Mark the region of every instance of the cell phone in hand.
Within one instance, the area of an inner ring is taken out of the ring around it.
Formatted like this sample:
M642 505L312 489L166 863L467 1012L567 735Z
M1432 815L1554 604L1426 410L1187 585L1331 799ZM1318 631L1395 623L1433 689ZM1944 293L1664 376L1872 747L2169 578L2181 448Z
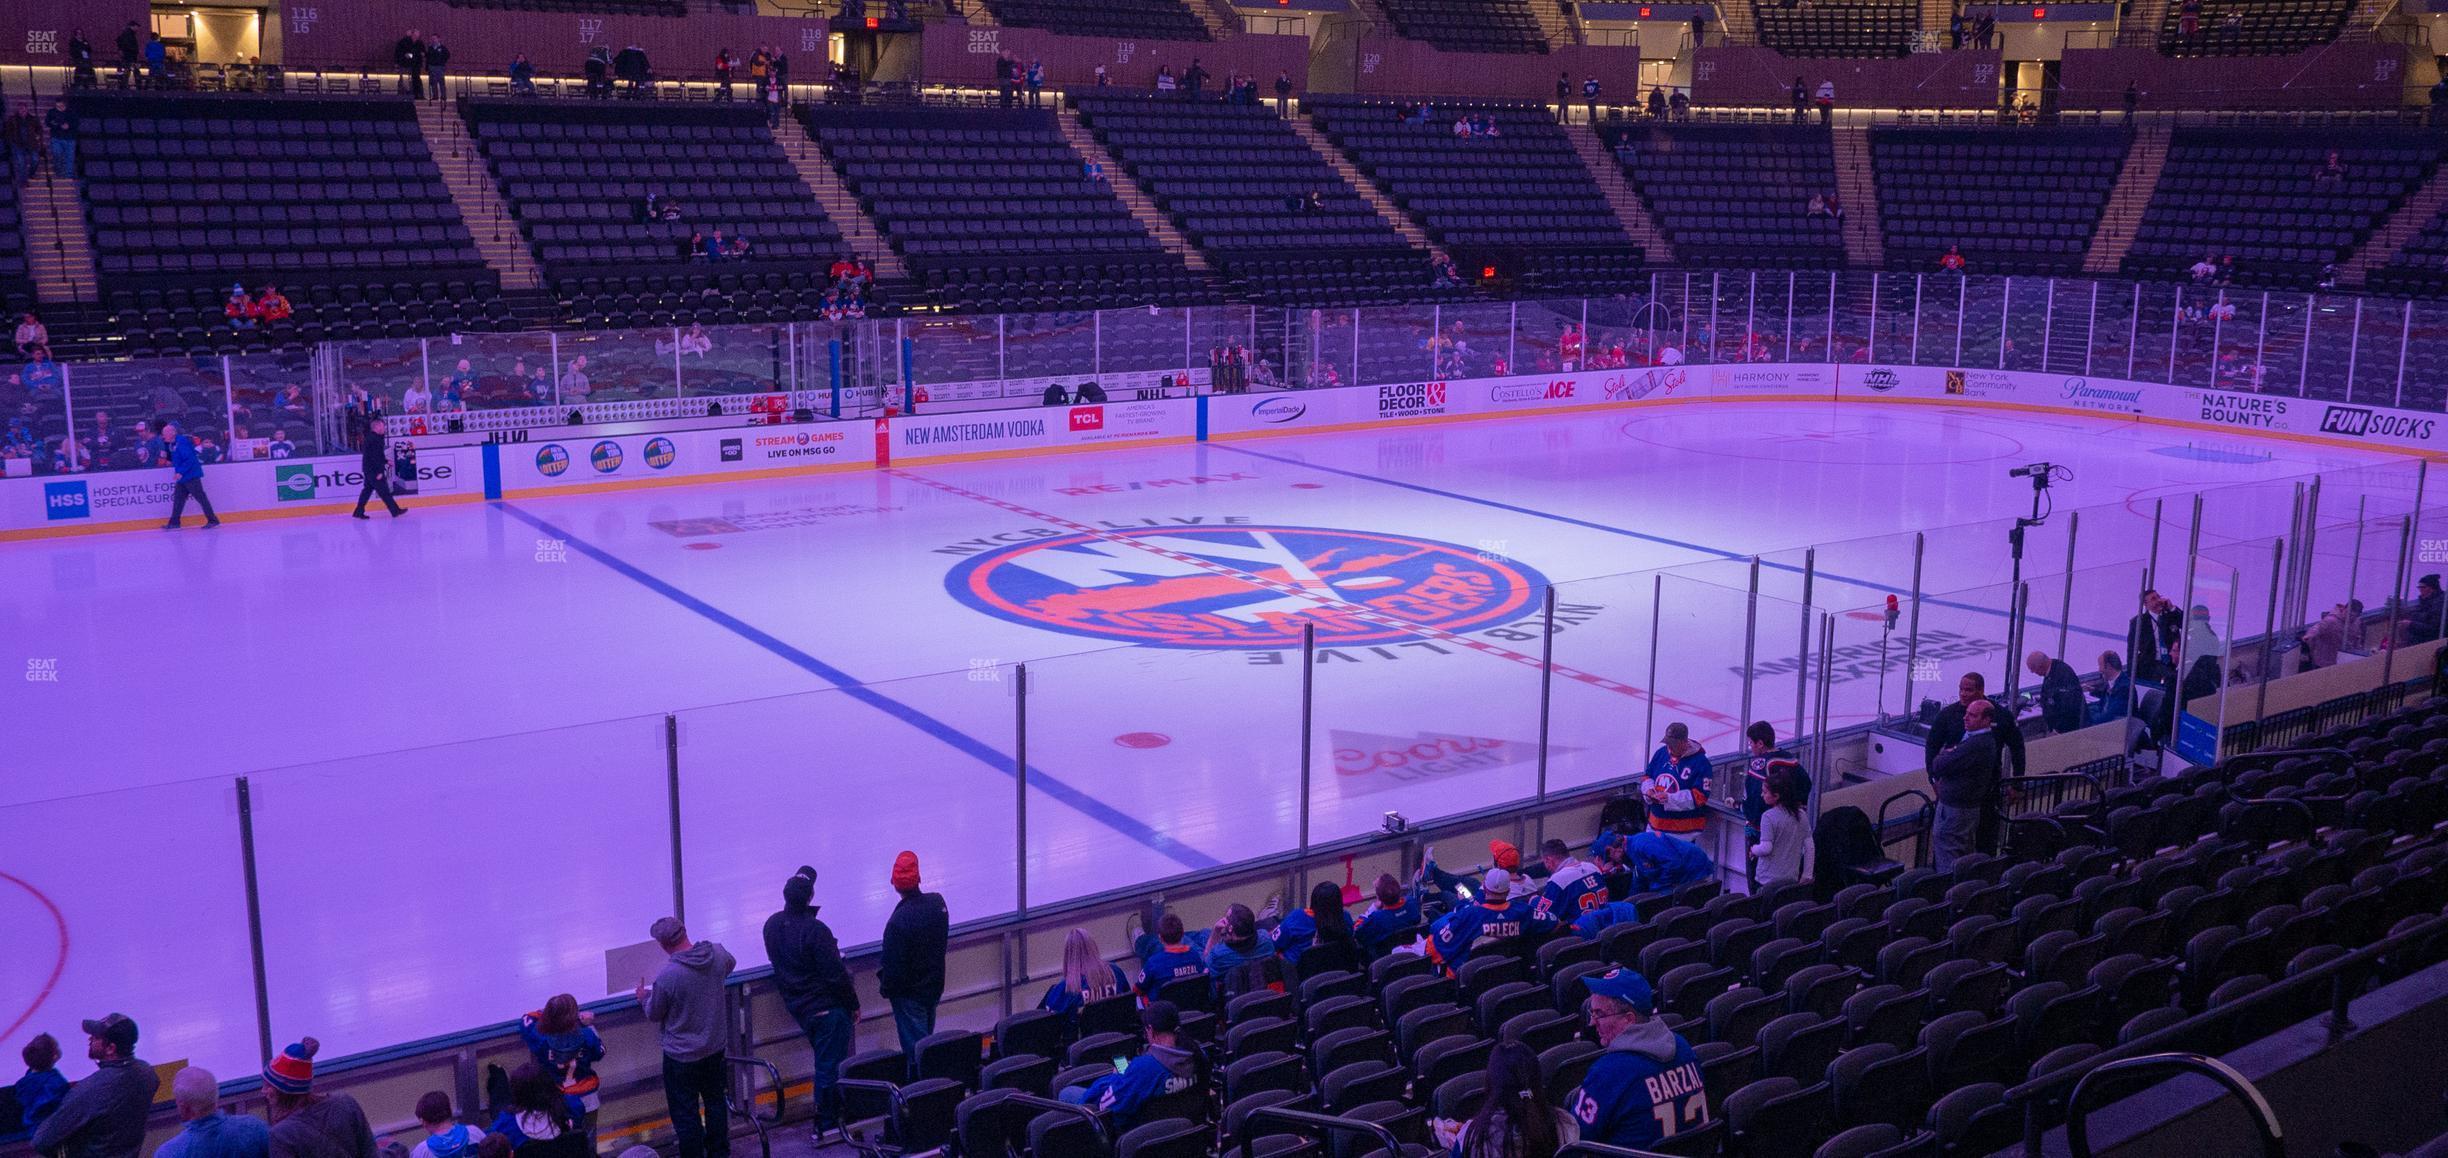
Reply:
M1111 1060L1116 1074L1124 1073L1128 1067L1130 1059L1126 1056L1116 1054Z

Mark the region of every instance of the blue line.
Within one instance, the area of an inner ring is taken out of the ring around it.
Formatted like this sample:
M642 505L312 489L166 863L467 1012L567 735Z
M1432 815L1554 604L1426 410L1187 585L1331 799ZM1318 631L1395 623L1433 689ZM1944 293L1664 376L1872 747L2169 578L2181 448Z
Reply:
M917 729L1007 776L1014 774L1012 757L928 714L874 690L836 668L650 574L623 559L515 506L500 502L498 509L565 543L617 573L845 692L855 699ZM1154 829L1032 765L1027 770L1030 785L1113 830L1189 868L1217 868L1222 862Z
M1214 446L1250 456L1492 508L1663 545L1731 561L1749 561L1753 556L1467 494L1252 450L1234 443L1209 443ZM1871 582L1819 570L1816 577L1885 594L1909 596L1909 592L1899 591ZM1930 605L2003 617L2008 613L1998 609L1932 597L1924 597ZM2120 640L2124 635L2076 626L2071 631L2103 639ZM1800 566L1761 559L1761 566L1796 574L1803 572ZM2052 620L2035 617L2028 622L2045 627L2061 626Z

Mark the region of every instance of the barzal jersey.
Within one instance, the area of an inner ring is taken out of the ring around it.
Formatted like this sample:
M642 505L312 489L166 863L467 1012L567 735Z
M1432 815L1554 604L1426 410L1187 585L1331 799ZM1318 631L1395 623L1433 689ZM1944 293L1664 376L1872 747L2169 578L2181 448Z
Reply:
M1678 1035L1672 1060L1667 1063L1633 1050L1611 1049L1600 1055L1571 1097L1568 1109L1579 1123L1581 1140L1642 1150L1707 1125L1711 1117L1701 1073L1693 1048Z

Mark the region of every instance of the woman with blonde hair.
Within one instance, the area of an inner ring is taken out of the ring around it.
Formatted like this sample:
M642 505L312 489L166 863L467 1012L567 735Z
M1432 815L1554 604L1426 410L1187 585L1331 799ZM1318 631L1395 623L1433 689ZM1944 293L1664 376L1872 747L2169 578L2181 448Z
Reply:
M1086 929L1076 927L1067 935L1064 947L1062 973L1041 1001L1040 1008L1071 1019L1086 1003L1131 991L1128 979L1122 968L1104 958L1096 941Z

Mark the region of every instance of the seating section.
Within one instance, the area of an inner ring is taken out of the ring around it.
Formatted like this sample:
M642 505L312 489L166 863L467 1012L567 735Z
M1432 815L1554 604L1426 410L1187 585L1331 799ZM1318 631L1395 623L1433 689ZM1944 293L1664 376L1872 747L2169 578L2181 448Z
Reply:
M1245 295L1269 303L1320 307L1432 297L1429 255L1412 247L1281 118L1262 107L1203 100L1097 94L1076 98L1083 121L1181 230ZM1314 209L1304 201L1314 193L1320 198Z
M686 0L448 0L449 6L465 8L601 15L678 17L686 16L688 7Z
M1928 271L1951 244L1959 246L1970 267L1986 273L2072 273L2079 270L2122 166L2129 137L2121 131L2080 129L1938 130L1888 128L1872 131L1871 144L1888 263L1899 270Z
M799 109L806 127L917 280L943 304L985 309L1075 309L1089 306L1186 302L1202 292L1200 280L1141 227L1107 184L1092 179L1047 110L953 110L919 107L873 109L809 105Z
M0 188L0 307L12 315L32 305L34 299L23 229L23 211L18 195L18 185L25 176L15 173L11 161L0 157L0 174L6 177L6 188Z
M1762 44L1792 58L1848 58L1899 57L1909 54L1920 32L1920 7L1909 0L1842 0L1832 3L1785 3L1770 0L1754 5Z
M1691 262L1763 268L1835 268L1845 263L1840 221L1832 216L1809 216L1809 199L1837 192L1833 149L1827 132L1807 128L1681 126L1670 128L1615 125L1602 129L1602 137L1623 165L1627 177L1678 254Z
M2337 261L2368 238L2373 229L2435 170L2440 146L2427 135L2374 131L2331 130L2316 138L2257 130L2179 129L2123 269L2137 276L2174 277L2206 256L2234 255L2238 283L2298 289L2312 285L2322 266ZM2328 180L2317 173L2332 148L2346 169L2341 177Z
M2194 33L2186 36L2182 3L2169 3L2157 44L2162 55L2190 57L2291 54L2335 41L2354 6L2353 0L2219 0L2214 4L2201 4Z
M1525 0L1380 0L1399 34L1408 39L1424 41L1446 52L1547 53L1550 46L1535 14Z
M1071 3L1066 0L969 0L987 6L999 24L1042 29L1067 35L1150 39L1166 41L1205 41L1213 39L1206 25L1180 0L1100 0L1092 4Z
M2004 855L1966 854L1945 870L1889 861L1830 870L1827 878L1729 893L1714 879L1627 897L1629 872L1606 883L1641 916L1582 936L1482 941L1450 976L1416 953L1367 960L1357 947L1314 945L1288 966L1282 987L1220 993L1205 974L1166 980L1152 994L1181 1008L1180 1041L1202 1059L1195 1084L1149 1101L1112 1148L1116 1154L1311 1153L1265 1109L1284 1106L1374 1122L1425 1154L1433 1119L1468 1119L1486 1097L1484 1070L1499 1042L1534 1052L1549 1101L1564 1104L1603 1050L1583 1028L1584 979L1622 965L1650 979L1661 1019L1694 1047L1710 1120L1656 1148L1666 1154L1762 1157L1985 1154L2019 1148L2027 1113L2006 1091L2230 1003L2437 913L2447 898L2448 710L2435 700L2280 752L2164 778L2115 756L2084 773L2017 791ZM843 1064L849 1118L888 1117L888 1133L911 1151L955 1144L967 1153L1102 1153L1087 1123L1008 1103L1015 1090L1042 1098L1111 1072L1110 1055L1131 1049L1138 1001L1128 990L1063 1014L1026 1009L991 1028L938 1031L914 1049L859 1052ZM2215 1056L2327 1012L2327 984L2156 1044ZM2408 944L2350 987L2395 981L2448 957L2448 941ZM2063 1090L2029 1106L2043 1131L2063 1123ZM1431 891L1424 909L1431 920L1448 900Z
M748 262L827 265L845 249L839 230L830 222L755 107L710 104L558 102L461 98L460 109L519 226L549 274L558 279L577 271L643 266L708 265L701 249L691 249L692 237L746 239L752 246ZM644 207L649 196L680 205L677 220L645 220Z
M412 103L398 98L290 97L210 94L84 94L74 96L71 111L79 120L81 189L106 302L137 347L208 348L232 338L220 323L220 302L229 285L278 283L297 310L293 324L247 335L252 343L411 332L489 324L498 317L499 280L484 267L420 133Z
M2432 297L2448 294L2448 209L2443 209L2432 217L2417 235L2382 265L2372 268L2367 276L2367 288L2382 293Z
M1613 212L1550 108L1534 104L1437 102L1422 125L1404 117L1406 108L1388 100L1342 96L1312 96L1304 106L1332 141L1467 271L1490 265L1533 290L1615 292L1636 275L1644 257ZM1491 118L1499 131L1493 136L1457 137L1455 119L1475 113Z

